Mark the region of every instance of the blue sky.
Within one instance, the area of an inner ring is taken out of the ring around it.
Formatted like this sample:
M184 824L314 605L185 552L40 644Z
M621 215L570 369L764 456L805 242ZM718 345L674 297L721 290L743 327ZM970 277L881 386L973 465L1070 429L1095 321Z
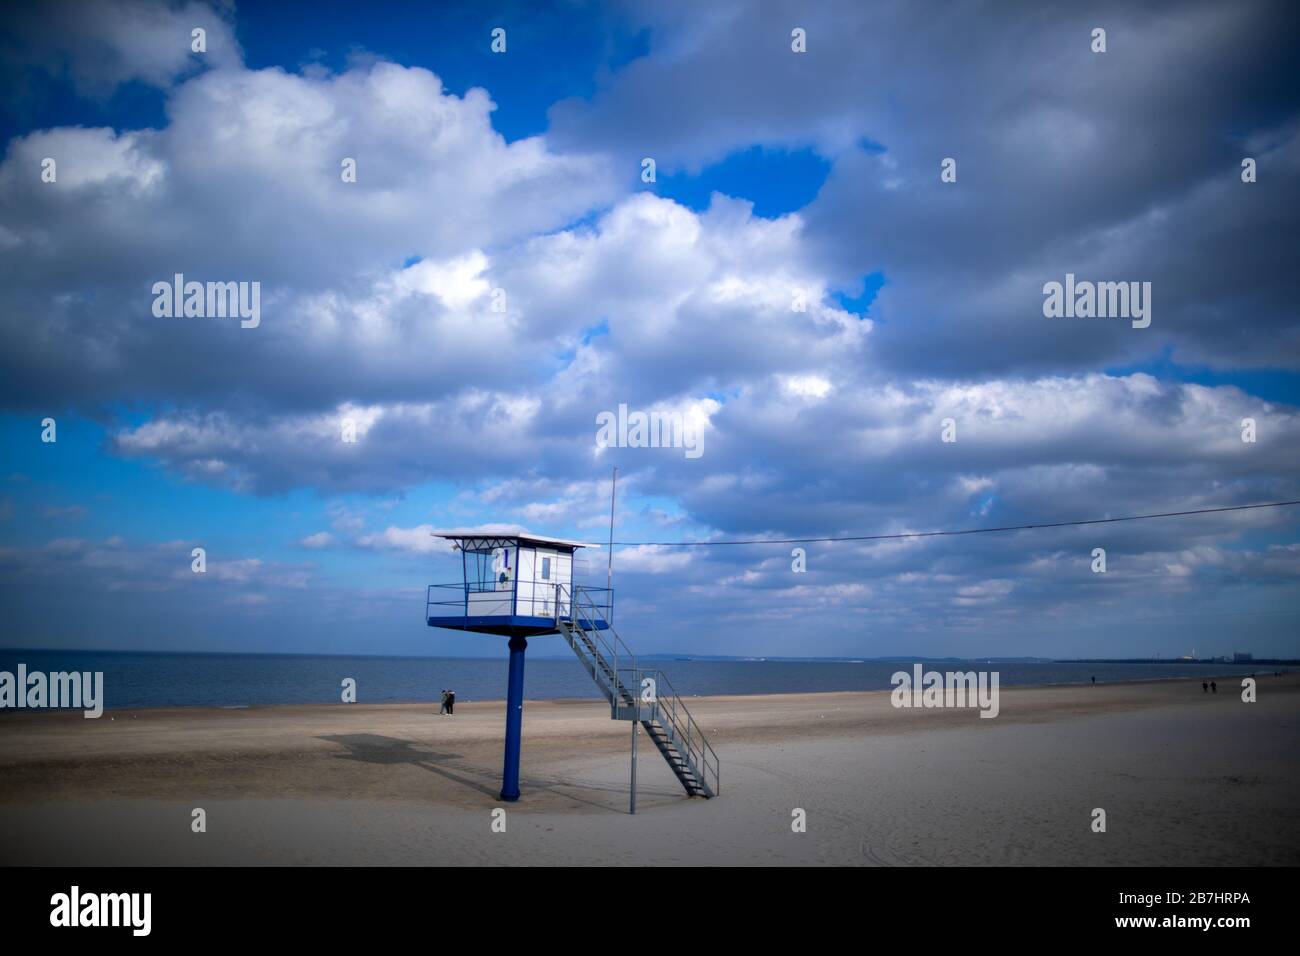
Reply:
M1300 126L1294 10L1277 3L1096 4L1085 11L974 3L937 19L909 4L666 3L247 5L55 2L20 12L1 31L0 169L0 586L10 646L420 654L494 653L484 642L422 627L423 587L459 572L427 532L484 523L605 541L610 467L620 467L620 542L896 533L1190 509L1300 498L1300 324L1296 321ZM809 546L807 572L793 572L789 546L686 549L623 547L614 555L622 623L639 650L707 654L1124 656L1189 652L1300 655L1300 508L949 540ZM260 282L262 324L153 316L151 285L178 272L199 280ZM1069 273L1095 281L1150 281L1154 321L1046 319L1041 286ZM596 447L596 416L621 404L697 417L705 450ZM192 548L206 548L210 573L189 572ZM207 30L207 52L189 51L194 25ZM1105 54L1089 49L1096 25L1109 31ZM57 419L58 442L40 441L43 418ZM343 157L357 159L357 183L338 176ZM793 28L807 30L807 53L790 50ZM1245 156L1258 161L1258 181L1240 180ZM1095 547L1107 549L1107 573L1090 570ZM338 440L343 420L359 427L356 444ZM957 159L957 182L939 179L946 157ZM57 181L41 181L43 159L57 159ZM506 52L489 49L494 28L506 29ZM1241 441L1241 419L1256 421L1256 442ZM587 558L603 582L604 551Z

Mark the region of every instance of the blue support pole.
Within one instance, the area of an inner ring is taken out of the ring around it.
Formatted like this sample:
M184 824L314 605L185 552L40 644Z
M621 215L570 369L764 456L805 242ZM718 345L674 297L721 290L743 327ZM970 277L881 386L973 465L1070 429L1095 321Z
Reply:
M523 636L513 636L508 644L510 649L503 783L500 798L505 801L513 802L519 800L519 773L522 721L525 651L528 644Z

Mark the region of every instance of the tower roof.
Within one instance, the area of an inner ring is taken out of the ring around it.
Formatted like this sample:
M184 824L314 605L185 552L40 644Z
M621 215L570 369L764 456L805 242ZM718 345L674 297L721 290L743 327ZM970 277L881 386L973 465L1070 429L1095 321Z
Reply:
M548 546L560 549L597 548L602 546L596 544L523 532L502 532L494 530L454 530L450 531L434 531L431 535L461 543L474 541L473 547L498 547L516 544Z

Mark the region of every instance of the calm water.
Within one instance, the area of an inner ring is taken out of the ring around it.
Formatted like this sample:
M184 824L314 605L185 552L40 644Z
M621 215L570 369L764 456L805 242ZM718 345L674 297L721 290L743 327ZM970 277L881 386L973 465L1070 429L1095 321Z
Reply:
M158 706L226 706L339 702L343 678L355 678L359 702L437 701L443 687L455 689L458 702L504 698L507 668L506 655L492 659L152 653L0 650L0 671L15 672L20 661L31 671L103 671L106 708L125 708ZM911 669L912 661L880 662L691 661L671 660L642 663L663 669L682 696L842 691L889 689L893 672ZM988 663L986 661L922 663L925 670L997 670L1002 686L1051 683L1087 683L1094 674L1099 682L1241 674L1278 669L1264 665L1151 663L1145 664ZM530 658L526 667L526 697L533 699L598 697L594 684L576 660Z

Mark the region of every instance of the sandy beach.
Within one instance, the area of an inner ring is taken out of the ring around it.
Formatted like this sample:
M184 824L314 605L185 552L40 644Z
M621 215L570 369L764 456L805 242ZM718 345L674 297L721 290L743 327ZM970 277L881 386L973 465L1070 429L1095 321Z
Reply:
M1296 865L1300 859L1300 675L1260 676L1257 703L1242 703L1238 685L1220 680L1218 695L1203 694L1199 680L1002 689L1000 716L981 720L975 710L909 710L892 708L887 692L697 698L689 705L722 759L722 793L714 800L688 799L653 747L641 737L637 815L628 811L629 724L612 721L599 701L528 701L525 710L521 802L499 802L504 703L459 704L455 718L439 717L436 704L350 705L113 711L94 721L73 713L0 714L0 861L9 864L91 865L122 864L617 864ZM206 810L207 832L191 832L192 809ZM1092 810L1106 810L1107 832L1091 832ZM492 832L492 810L506 809L506 832ZM791 832L794 809L806 811L807 832Z

